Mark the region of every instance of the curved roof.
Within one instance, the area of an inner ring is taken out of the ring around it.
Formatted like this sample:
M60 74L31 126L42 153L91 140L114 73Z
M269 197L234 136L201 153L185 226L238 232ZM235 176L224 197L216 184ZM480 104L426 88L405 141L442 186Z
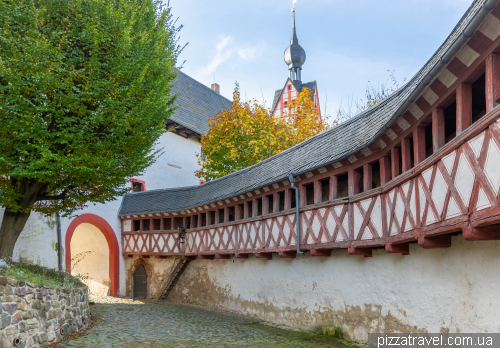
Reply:
M179 95L175 102L176 106L179 106L173 115L169 119L199 134L206 134L209 129L208 120L226 108L229 109L232 107L232 102L210 88L192 78L181 71L178 71L178 75L174 83L173 89L172 93Z
M350 120L323 132L301 143L259 163L199 186L149 191L124 195L122 205L119 212L120 216L139 214L181 211L227 199L287 179L289 174L299 175L343 160L375 143L401 115L423 90L424 88L441 69L444 62L448 62L450 58L445 59L449 54L452 58L466 41L462 40L462 33L466 37L465 33L474 32L492 7L497 4L498 0L487 0L490 6L483 11L484 0L476 0L468 10L443 44L426 64L408 83L379 104L363 112Z

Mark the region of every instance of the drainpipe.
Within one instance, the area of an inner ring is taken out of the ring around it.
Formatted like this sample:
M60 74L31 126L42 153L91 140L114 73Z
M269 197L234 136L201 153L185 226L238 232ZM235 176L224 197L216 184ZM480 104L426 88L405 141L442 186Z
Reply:
M294 185L295 181L293 173L289 174L289 180L291 184L291 188L295 190L296 206L296 239L297 253L300 254L304 254L300 249L300 210L299 201L300 203L299 196L299 188Z
M61 273L62 271L62 247L61 224L61 220L59 214L57 214L57 232L58 248L57 253L58 251L58 268Z

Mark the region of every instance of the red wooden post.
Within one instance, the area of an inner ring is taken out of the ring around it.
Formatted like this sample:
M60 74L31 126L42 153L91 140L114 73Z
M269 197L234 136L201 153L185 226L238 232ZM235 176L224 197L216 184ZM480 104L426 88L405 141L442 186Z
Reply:
M358 185L361 178L361 175L357 170L351 169L348 172L348 190L349 196L351 196L359 193L359 187Z
M468 83L462 83L457 87L456 94L456 134L458 135L466 129L472 124L472 85Z
M252 202L253 206L252 207L252 213L253 217L254 217L258 216L258 204L257 199L253 199Z
M395 178L400 175L400 168L399 170L400 164L400 154L399 156L400 151L399 148L394 147L394 148L391 149L391 164L392 174L392 178Z
M273 197L273 201L274 205L273 212L275 213L279 212L280 204L280 196L278 192L275 192Z
M166 230L164 225L165 219L166 218L160 218L160 230Z
M235 207L235 221L240 220L241 218L241 211L240 211L241 209L239 204L238 203Z
M266 215L269 214L269 207L270 209L269 201L269 197L267 196L263 196L262 199L262 215Z
M441 147L445 145L445 134L444 113L444 109L440 108L437 108L432 111L432 124L433 146L433 153L437 152Z
M415 165L419 164L420 163L426 159L426 151L425 132L425 128L423 127L418 127L413 130L414 152L414 159Z
M246 219L250 217L249 214L249 206L250 202L244 202L243 207L244 211L243 212L243 218Z
M195 228L198 226L195 226L195 215L192 215L190 218L190 226L191 228Z
M215 219L214 224L217 224L221 222L220 212L219 209L216 209L215 212Z
M208 211L206 213L206 225L209 226L213 224L215 222L211 221L211 213L212 212Z
M290 209L291 209L291 189L286 189L285 192L285 197L284 208L285 210Z
M322 201L322 183L318 180L316 181L314 181L314 203L321 203Z
M368 191L372 189L372 165L370 164L365 164L363 167L363 190L364 192Z
M411 169L411 140L407 138L402 140L401 144L402 162L402 171L403 173Z
M500 96L500 55L496 53L492 53L487 57L485 62L486 68L486 104L486 113L490 112L496 105L499 105L495 102Z
M202 213L198 214L198 223L196 227L202 227Z
M298 186L299 190L299 207L302 207L307 205L307 191L305 185L302 185L302 184Z
M385 157L381 157L379 161L380 165L380 169L381 185L385 184L391 180L391 158L384 156Z
M338 189L338 177L336 176L331 176L330 179L330 185L329 190L330 188L329 196L329 200L333 200L337 199Z

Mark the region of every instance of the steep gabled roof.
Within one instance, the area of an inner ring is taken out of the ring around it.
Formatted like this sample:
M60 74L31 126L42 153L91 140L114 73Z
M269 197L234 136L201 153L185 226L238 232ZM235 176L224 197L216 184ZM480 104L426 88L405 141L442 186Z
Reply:
M178 76L174 82L173 93L178 93L179 97L177 98L176 103L179 107L169 120L170 120L195 132L200 135L208 132L209 128L208 119L213 117L225 108L230 109L232 106L232 102L203 84L197 81L179 70Z
M287 179L290 173L297 175L309 172L347 159L372 145L377 144L398 120L404 126L405 121L400 119L404 111L411 110L422 97L422 94L435 78L460 51L477 30L493 7L498 4L498 0L475 0L447 39L420 71L405 85L379 104L363 112L350 120L323 132L295 146L252 166L199 186L131 193L125 195L119 212L120 216L140 214L181 211L228 199ZM420 118L425 112L417 111L415 118Z
M301 92L303 88L308 88L312 93L312 100L314 100L315 92L316 81L313 81L303 84L299 81L292 81L293 84L299 93ZM273 103L271 109L271 114L273 114L275 110L277 104L280 98L283 91L283 89L280 89L275 91L275 95L273 101Z

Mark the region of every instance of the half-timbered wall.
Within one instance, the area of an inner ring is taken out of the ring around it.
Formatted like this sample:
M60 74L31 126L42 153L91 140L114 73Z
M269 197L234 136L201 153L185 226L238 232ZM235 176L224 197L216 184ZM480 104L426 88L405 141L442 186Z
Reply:
M417 242L424 248L450 247L451 234L462 231L467 239L496 239L490 226L497 223L498 196L500 181L500 145L497 100L500 96L500 55L495 52L500 44L500 7L496 7L467 43L398 120L373 145L346 159L296 177L300 201L301 251L311 251L311 255L326 256L329 250L340 248L348 249L349 253L369 257L373 248L385 247L386 251L407 254L408 243ZM123 254L128 255L182 255L186 257L223 258L232 253L242 258L251 253L271 260L273 252L282 257L294 257L296 248L295 193L287 179L239 196L184 211L123 217ZM159 225L153 229L154 219L164 220L169 217L171 226ZM187 228L185 238L178 239L177 227ZM290 90L285 86L284 93L293 93L294 87L290 80Z

